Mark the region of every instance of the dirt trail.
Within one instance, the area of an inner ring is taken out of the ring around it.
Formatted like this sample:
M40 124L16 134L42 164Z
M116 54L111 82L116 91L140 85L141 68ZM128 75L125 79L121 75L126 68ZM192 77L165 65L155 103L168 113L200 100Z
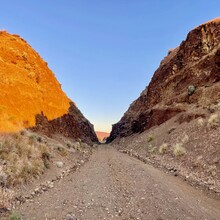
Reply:
M36 220L51 219L80 219L84 220L113 219L168 220L184 220L188 219L197 220L209 220L220 219L220 201L210 199L181 180L165 173L117 151L109 146L102 146L91 157L89 161L80 169L56 183L55 187L36 198L30 203L25 203L19 207L18 211L25 220L30 219L38 219Z

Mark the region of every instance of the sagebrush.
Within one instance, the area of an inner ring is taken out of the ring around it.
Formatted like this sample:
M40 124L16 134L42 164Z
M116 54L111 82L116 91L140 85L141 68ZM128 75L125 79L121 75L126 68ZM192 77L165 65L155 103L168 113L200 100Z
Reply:
M159 148L159 153L161 154L165 154L166 153L168 148L168 144L167 143L163 143Z
M217 127L218 126L220 121L219 116L218 114L213 114L209 117L208 121L208 125L207 123L208 127L213 128Z
M179 157L185 154L186 153L186 149L183 147L182 143L178 143L174 145L173 149L173 153L175 157Z

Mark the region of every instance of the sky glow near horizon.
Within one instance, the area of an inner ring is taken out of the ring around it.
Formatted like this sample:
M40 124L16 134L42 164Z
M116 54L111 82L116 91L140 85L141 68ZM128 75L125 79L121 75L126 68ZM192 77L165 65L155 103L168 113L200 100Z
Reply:
M129 0L113 0L109 1L97 0L67 0L61 1L57 0L49 1L41 0L35 1L25 0L17 1L13 0L9 1L1 0L0 29L5 29L10 33L18 34L28 42L40 55L46 61L58 80L62 84L62 88L69 98L73 100L85 116L95 126L95 130L110 132L111 125L119 121L129 106L147 86L154 72L169 49L177 47L186 36L190 30L203 23L219 16L220 1L201 0L192 1L188 0L179 2L172 0L165 1L161 0L141 0L137 1Z

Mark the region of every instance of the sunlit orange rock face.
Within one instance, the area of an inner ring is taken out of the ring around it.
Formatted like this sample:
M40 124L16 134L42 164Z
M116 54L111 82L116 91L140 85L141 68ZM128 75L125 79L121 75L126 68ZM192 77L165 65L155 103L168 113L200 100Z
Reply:
M68 112L69 104L70 100L69 99L62 90L52 71L48 68L47 63L41 58L37 52L32 49L30 45L24 40L17 35L12 35L4 31L0 31L0 132L12 132L17 131L25 127L35 126L35 115L43 112L46 117L50 120L61 116Z
M97 135L99 141L101 141L105 138L109 137L110 133L98 131L96 131L96 135Z

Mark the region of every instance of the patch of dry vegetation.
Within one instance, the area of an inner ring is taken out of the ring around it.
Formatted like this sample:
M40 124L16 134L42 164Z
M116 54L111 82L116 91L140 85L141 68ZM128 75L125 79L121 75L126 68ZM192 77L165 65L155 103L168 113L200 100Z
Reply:
M175 157L179 157L185 154L186 153L186 149L182 146L182 143L178 143L174 145L173 149L173 153Z
M45 168L48 168L48 162L50 158L49 150L47 146L43 144L38 142L36 138L32 135L22 135L18 133L11 135L0 135L0 160L3 164L2 169L2 173L5 175L0 175L0 184L8 187L18 185L16 184L26 183L34 178L36 178L44 172Z
M0 191L0 210L3 209L3 210L6 209L10 208L11 201L13 200L14 196L14 195L13 191L8 189L2 186L6 183L6 181L7 177L3 170L3 168L1 164L0 166L0 184L1 182Z
M57 143L56 148L60 155L64 157L67 156L68 153L65 147L61 144L58 144Z
M167 152L168 148L168 144L167 143L163 143L159 148L158 150L160 154L165 154Z
M8 219L11 220L21 220L22 219L20 215L17 213L16 212L12 212L9 216ZM35 219L34 217L33 219Z
M154 139L152 134L150 134L147 138L147 142L150 142L154 140L152 139Z
M176 143L173 147L173 152L174 156L178 158L182 156L187 152L185 147L184 146L188 141L189 143L189 137L186 133L182 138L179 143Z
M177 158L181 157L182 156L187 152L185 147L184 146L185 144L189 142L189 137L186 133L182 138L180 138L176 144L172 145L172 154ZM169 151L171 150L167 147L170 146L166 143L164 143L160 145L158 149L159 154L163 155Z
M204 126L204 122L203 118L199 118L197 122L197 123L200 127Z
M189 137L186 133L183 138L181 140L182 144L186 144L189 140Z
M0 187L0 209L7 209L9 208L14 197L14 195L13 191L5 188Z
M148 153L152 154L156 152L157 148L155 147L151 144L149 145L148 146Z
M215 128L219 125L220 119L219 120L219 116L216 112L216 114L213 114L209 117L207 126L210 128Z

